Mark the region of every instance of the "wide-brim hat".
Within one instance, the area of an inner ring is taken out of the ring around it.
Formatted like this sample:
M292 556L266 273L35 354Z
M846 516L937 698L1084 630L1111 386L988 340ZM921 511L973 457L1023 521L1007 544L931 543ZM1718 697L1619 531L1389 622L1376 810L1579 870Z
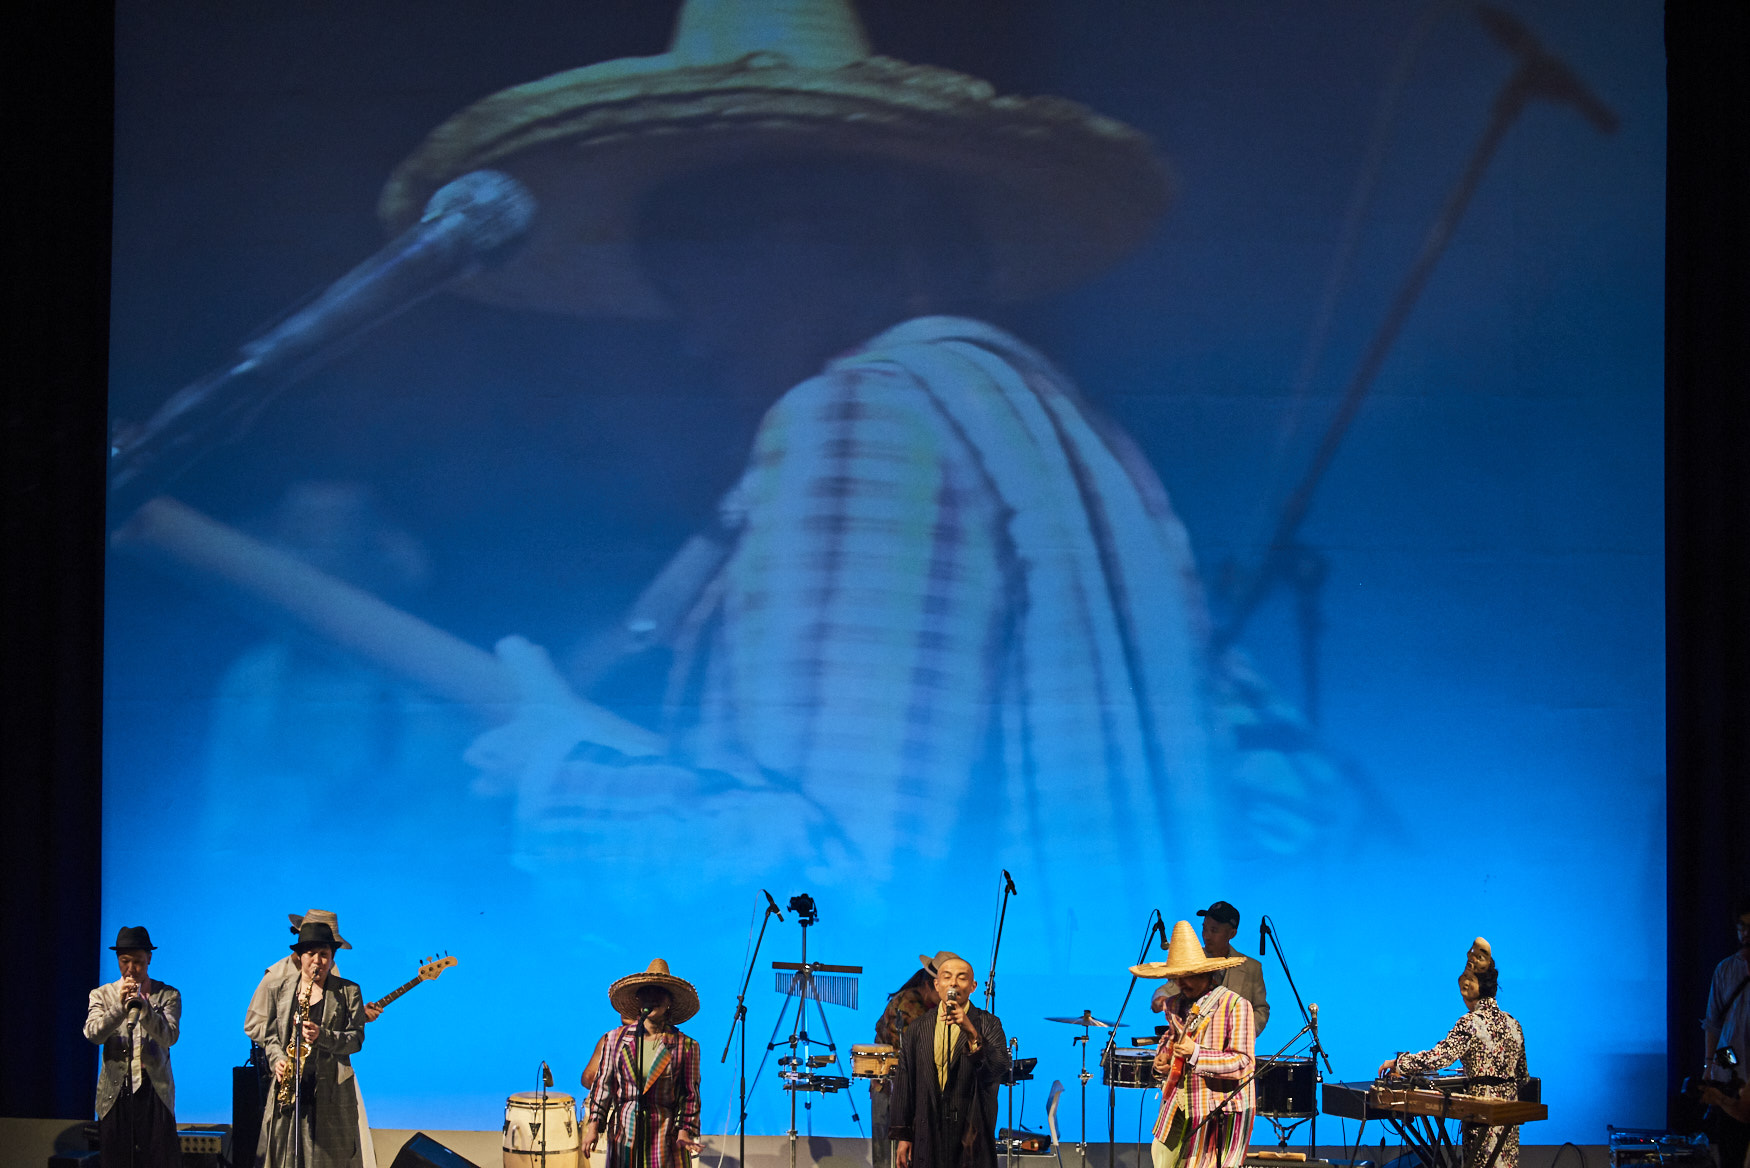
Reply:
M306 921L327 924L332 932L337 948L352 949L350 943L346 941L339 931L337 913L325 910L311 910L304 915L288 914L292 932L296 934Z
M139 950L154 951L156 946L152 944L147 928L143 926L127 926L119 928L115 944L110 947L114 951Z
M324 922L307 920L297 930L298 939L290 948L295 953L301 953L316 948L339 948L338 939L331 926Z
M932 957L920 954L919 959L921 965L933 978L939 974L939 965L943 962L950 960L966 961L966 959L951 951L939 951Z
M1175 925L1170 938L1167 960L1163 962L1144 963L1130 967L1132 973L1142 978L1153 979L1177 978L1185 975L1219 971L1243 965L1246 958L1237 954L1227 958L1215 958L1207 956L1192 925L1187 921L1179 921Z
M651 961L646 971L623 977L613 982L609 989L610 1002L623 1018L640 1014L641 1005L638 1000L637 991L644 986L657 986L667 990L671 998L668 1022L678 1025L696 1014L700 1007L697 991L692 984L670 973L668 964L664 959L658 958Z
M1079 283L1138 247L1165 209L1171 192L1167 171L1144 134L1064 98L1001 96L985 81L949 70L874 56L848 0L685 0L669 50L651 57L621 58L563 72L490 95L444 122L396 168L381 195L378 214L391 233L414 225L434 191L464 174L484 167L509 173L529 188L540 208L526 241L505 261L454 285L461 294L501 305L591 316L660 317L667 311L644 275L636 253L636 220L641 199L667 180L725 164L764 157L861 159L887 162L928 172L964 205L983 234L990 264L988 295L995 300L1023 299Z

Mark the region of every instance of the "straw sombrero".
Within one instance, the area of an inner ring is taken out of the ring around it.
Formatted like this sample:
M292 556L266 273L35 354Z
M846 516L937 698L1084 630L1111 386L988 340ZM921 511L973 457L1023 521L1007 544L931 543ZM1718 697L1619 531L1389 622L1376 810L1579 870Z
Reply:
M1169 200L1167 172L1143 134L1063 98L998 96L988 83L965 74L874 56L848 0L685 0L668 51L651 57L620 58L564 72L490 95L440 125L394 172L381 195L378 214L392 233L412 225L435 190L469 171L486 168L508 172L528 187L541 208L526 243L503 264L455 285L465 295L503 305L590 316L658 317L666 312L641 271L633 245L640 199L665 180L728 163L765 156L881 160L928 171L964 202L983 232L991 264L989 295L998 300L1020 299L1078 283L1140 245Z
M658 986L670 992L672 1001L668 1021L677 1025L697 1013L700 1005L698 995L692 984L671 974L667 962L662 958L652 960L646 971L620 978L610 986L609 996L612 1006L624 1017L639 1015L640 1007L636 991L643 986Z
M1192 925L1187 921L1179 921L1173 928L1166 961L1140 964L1130 967L1133 974L1146 979L1160 979L1177 978L1184 975L1218 971L1244 965L1245 957L1238 955L1226 958L1213 958L1207 956Z

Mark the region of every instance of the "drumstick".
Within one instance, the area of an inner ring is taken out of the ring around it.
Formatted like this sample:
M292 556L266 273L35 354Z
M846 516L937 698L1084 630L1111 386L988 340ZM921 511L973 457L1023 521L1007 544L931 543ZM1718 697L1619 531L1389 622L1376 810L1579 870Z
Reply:
M509 721L521 697L514 677L497 657L297 558L165 496L148 501L110 539L118 549L155 554L193 572L203 581L221 583L289 617L316 635L436 694L472 706L494 721ZM585 723L588 740L636 757L664 754L663 740L657 735L579 697L578 710Z

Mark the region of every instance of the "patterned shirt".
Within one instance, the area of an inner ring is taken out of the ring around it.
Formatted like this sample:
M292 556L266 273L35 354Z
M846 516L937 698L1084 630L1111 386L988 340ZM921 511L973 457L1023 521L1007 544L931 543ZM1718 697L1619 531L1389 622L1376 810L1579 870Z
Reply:
M1200 832L1170 854L1126 841L1214 817L1205 612L1188 538L1151 468L1124 436L1102 422L1059 371L1008 333L971 319L926 316L894 327L785 393L766 413L744 474L723 505L735 543L671 636L676 659L665 707L670 763L606 776L583 758L572 774L528 784L519 813L519 861L531 867L589 862L607 882L638 871L625 821L660 810L668 832L697 840L703 878L746 874L775 855L878 884L906 865L938 863L967 840L955 837L970 813L994 818L974 841L1035 888L1048 919L1053 899L1103 871L1120 893L1077 917L1087 936L1144 914L1147 891L1220 866L1216 837Z
M1467 1076L1508 1078L1513 1082L1496 1085L1480 1085L1470 1088L1470 1093L1494 1098L1517 1099L1519 1082L1528 1077L1524 1037L1519 1023L1499 1007L1494 998L1483 998L1454 1024L1446 1038L1430 1050L1401 1054L1396 1061L1399 1072L1406 1074L1431 1074L1454 1063L1461 1063ZM1464 1128L1465 1168L1481 1168L1487 1162L1497 1140L1501 1145L1493 1168L1518 1168L1519 1127L1488 1127L1466 1124Z
M1165 1002L1164 1015L1184 1022L1195 1003L1199 1018L1190 1025L1198 1047L1189 1060L1181 1085L1173 1098L1163 1098L1154 1131L1155 1139L1166 1142L1180 1113L1192 1130L1184 1161L1185 1168L1240 1164L1248 1145L1256 1106L1255 1084L1248 1081L1254 1066L1255 1029L1250 1003L1224 986L1215 986L1192 1004L1181 992ZM1156 1053L1155 1069L1164 1079L1173 1058L1172 1045L1164 1039ZM1209 1117L1219 1107L1230 1122L1216 1122Z
M681 1131L699 1135L701 1106L699 1085L702 1060L698 1042L674 1029L661 1034L661 1051L654 1063L646 1062L641 1083L636 1062L639 1044L636 1024L627 1024L607 1033L602 1067L586 1103L588 1119L605 1138L609 1168L629 1168L635 1161L633 1142L640 1109L646 1117L647 1168L682 1168L690 1158L678 1141Z

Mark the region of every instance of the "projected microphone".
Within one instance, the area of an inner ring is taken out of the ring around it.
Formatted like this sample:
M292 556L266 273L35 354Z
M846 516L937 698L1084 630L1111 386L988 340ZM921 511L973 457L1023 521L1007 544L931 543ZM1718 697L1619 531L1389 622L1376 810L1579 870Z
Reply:
M136 505L199 459L216 439L236 437L280 390L313 370L345 344L452 282L505 254L527 234L537 212L536 200L518 180L500 172L482 169L462 176L433 193L419 222L328 287L310 303L241 347L232 364L174 393L147 422L114 435L110 449L111 523L121 523Z
M768 913L776 916L781 924L784 920L782 913L769 891L761 889L768 903Z

